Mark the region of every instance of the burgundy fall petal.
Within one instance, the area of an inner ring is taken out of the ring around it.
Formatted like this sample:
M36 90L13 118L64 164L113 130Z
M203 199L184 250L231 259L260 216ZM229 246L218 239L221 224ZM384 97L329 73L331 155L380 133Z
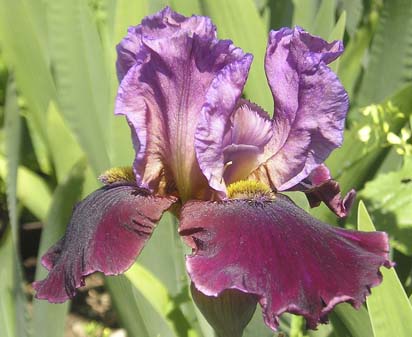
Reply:
M116 114L126 115L132 131L136 153L134 168L138 185L149 189L169 193L178 192L183 200L202 196L202 192L208 188L208 184L199 167L195 153L194 138L201 111L205 104L211 103L218 87L227 94L223 100L217 95L214 102L222 110L233 107L232 96L239 96L246 78L252 57L233 45L230 40L216 40L214 27L209 19L198 17L184 18L170 10L165 10L156 16L156 25L143 20L140 30L144 32L134 38L140 38L140 46L136 52L140 59L128 71L121 82L116 102ZM123 56L119 54L121 61Z
M102 187L88 196L76 206L64 237L56 244L49 249L42 259L42 263L49 271L47 278L41 281L34 282L33 286L36 291L36 298L45 299L54 303L63 302L75 295L77 288L84 285L84 277L96 271L100 271L107 275L113 275L121 273L128 269L145 245L162 215L177 199L170 197L152 196L146 191L131 185L115 184Z
M327 65L339 56L343 50L342 44L339 40L329 44L320 38L313 36L299 28L292 29L284 28L278 31L271 31L265 61L266 74L275 101L274 132L272 139L265 148L265 159L262 165L252 174L256 179L264 180L273 187L281 191L291 188L308 176L313 170L326 159L332 150L341 145L343 136L344 123L349 104L347 94L339 80Z
M292 188L291 190L299 191L303 191L307 197L311 208L319 206L321 202L324 202L330 210L338 216L342 218L347 216L356 197L356 192L353 188L342 199L339 183L331 178L329 170L323 163L315 169L309 176L300 183Z
M259 296L266 324L273 329L277 328L279 315L286 312L302 315L306 318L308 327L314 329L319 322L325 322L328 314L337 303L348 301L357 308L363 303L371 288L381 282L380 266L391 267L388 257L388 238L384 232L358 232L329 226L317 220L295 205L289 198L278 194L274 199L262 198L254 200L237 199L218 202L193 201L186 203L181 212L180 233L193 249L193 254L186 259L187 270L197 289L209 296L216 296L226 289L235 289Z

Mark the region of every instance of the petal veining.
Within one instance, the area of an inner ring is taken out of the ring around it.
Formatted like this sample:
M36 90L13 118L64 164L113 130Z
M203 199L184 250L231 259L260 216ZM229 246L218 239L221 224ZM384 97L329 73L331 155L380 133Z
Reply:
M146 191L131 185L116 184L103 187L89 195L75 207L64 237L48 250L42 259L42 263L49 271L47 278L41 281L34 282L33 286L36 291L36 297L40 299L46 299L51 302L62 302L74 296L77 288L84 285L84 277L96 271L100 271L107 275L113 275L121 273L130 267L145 245L162 215L177 199L170 197L159 197L151 195Z
M252 200L228 200L217 202L191 201L182 208L180 227L180 233L193 249L193 254L187 257L187 269L192 280L198 290L209 296L216 296L226 289L235 289L259 296L266 324L273 329L277 328L279 315L286 312L302 315L306 318L309 328L315 328L318 323L326 320L328 314L337 303L348 301L357 308L363 303L371 288L381 282L380 266L391 267L388 257L388 238L384 232L360 232L333 227L320 222L295 205L290 199L279 194L273 199L263 198Z

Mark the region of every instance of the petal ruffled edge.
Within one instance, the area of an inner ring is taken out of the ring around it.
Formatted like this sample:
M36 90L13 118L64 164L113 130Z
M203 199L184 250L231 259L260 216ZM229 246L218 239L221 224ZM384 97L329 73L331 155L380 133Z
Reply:
M389 268L392 266L388 256L389 247L386 232L360 232L328 226L315 219L298 207L288 198L279 194L272 200L230 200L218 202L191 201L182 208L179 231L188 245L193 248L193 254L187 257L186 264L188 272L197 289L208 296L217 296L226 289L236 289L259 297L265 321L268 326L275 330L278 325L278 317L285 312L301 315L305 317L309 328L314 329L318 324L327 321L327 315L337 303L350 302L355 308L359 308L370 293L370 288L379 285L383 277L378 269L382 266Z

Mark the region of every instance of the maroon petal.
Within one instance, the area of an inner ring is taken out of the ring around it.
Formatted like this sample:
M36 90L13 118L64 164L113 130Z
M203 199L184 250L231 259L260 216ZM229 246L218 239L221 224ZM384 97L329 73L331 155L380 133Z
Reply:
M42 259L42 263L50 272L45 280L34 282L33 286L36 291L36 298L45 299L51 302L62 302L74 296L77 288L84 285L84 277L96 271L100 271L107 275L113 275L121 273L128 269L143 248L164 211L168 209L176 200L171 197L152 196L143 190L131 185L107 185L91 194L77 205L74 209L72 217L64 236L57 244L51 247Z
M294 186L308 176L310 172L325 160L331 152L342 143L345 118L349 106L347 94L338 78L327 65L342 53L343 47L341 41L335 41L330 44L318 37L313 36L299 28L284 28L278 31L271 31L265 61L266 72L275 102L274 133L272 138L265 149L266 157L264 162L254 174L255 178L264 179L279 191L286 190Z
M315 219L298 207L288 198L279 194L274 199L230 200L215 202L191 201L184 206L181 214L180 233L194 250L194 254L187 258L187 270L197 289L209 296L216 296L226 289L235 289L259 296L266 324L274 330L278 325L278 318L284 311L305 316L309 328L315 328L318 323L326 321L328 313L340 302L349 301L356 309L363 303L371 288L381 282L380 266L391 267L388 257L388 239L386 234L382 232L367 233L348 230L329 226Z
M311 208L319 206L321 202L324 202L330 210L338 216L342 218L348 215L356 197L356 192L353 188L342 199L339 183L331 178L329 170L323 163L312 172L306 179L291 189L305 192Z

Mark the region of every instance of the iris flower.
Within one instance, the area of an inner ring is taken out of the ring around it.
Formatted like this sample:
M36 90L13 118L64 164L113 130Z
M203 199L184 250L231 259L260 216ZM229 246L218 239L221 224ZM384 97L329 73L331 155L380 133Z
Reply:
M48 250L41 262L50 271L46 279L34 283L37 298L60 303L74 296L86 276L96 271L109 275L119 274L128 269L144 247L164 212L171 209L179 219L179 233L192 250L192 254L186 257L187 271L195 288L204 295L214 297L231 288L257 298L261 306L265 323L276 330L279 315L288 312L305 316L309 328L315 328L338 303L347 301L357 308L361 306L371 289L381 282L380 266L390 267L387 235L382 232L366 233L330 226L312 217L281 192L292 190L305 191L312 206L317 206L322 201L340 217L346 216L355 196L354 190L341 199L339 186L323 163L330 153L342 143L345 118L348 108L348 96L338 78L327 65L344 51L340 41L329 43L298 28L270 31L265 60L265 70L275 105L273 119L259 106L241 97L253 56L244 52L230 41L217 39L216 28L208 17L199 16L185 17L166 8L156 14L145 18L140 25L129 28L127 35L117 47L117 69L120 85L116 101L115 114L125 115L131 130L135 152L133 171L111 169L101 178L106 185L92 193L76 206L64 237Z

